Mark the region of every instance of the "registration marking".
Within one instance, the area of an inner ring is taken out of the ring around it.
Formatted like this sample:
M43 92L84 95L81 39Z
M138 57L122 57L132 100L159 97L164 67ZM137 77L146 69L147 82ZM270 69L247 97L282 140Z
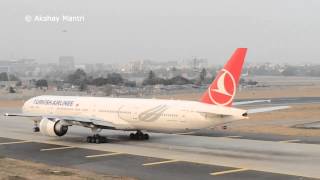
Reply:
M67 146L66 147L62 147L52 148L40 149L40 151L50 151L57 150L70 149L75 148L77 147Z
M123 154L125 153L115 152L113 153L107 153L105 154L91 155L86 156L84 157L88 158L103 157L116 155Z
M143 164L143 166L147 166L156 165L170 163L177 162L180 160L167 160L165 161L161 161L157 162L147 163Z
M236 169L223 171L218 172L210 173L210 175L214 175L213 176L226 174L240 172L249 170L245 168L238 168L240 169Z
M14 144L27 143L32 141L24 140L26 141L22 141L8 142L0 143L0 145L5 145Z

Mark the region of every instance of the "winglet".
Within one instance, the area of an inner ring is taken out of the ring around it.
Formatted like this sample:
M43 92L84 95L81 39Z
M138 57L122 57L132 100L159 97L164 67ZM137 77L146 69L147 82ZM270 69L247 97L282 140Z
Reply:
M247 52L247 48L238 48L233 54L222 70L220 70L215 79L209 87L208 89L203 95L201 99L201 102L205 103L218 105L225 106L232 106L232 103L235 96L241 73L246 53Z

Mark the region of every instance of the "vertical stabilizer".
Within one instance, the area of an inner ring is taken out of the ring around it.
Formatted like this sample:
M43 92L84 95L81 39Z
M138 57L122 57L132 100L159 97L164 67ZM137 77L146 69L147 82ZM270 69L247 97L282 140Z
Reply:
M211 104L225 106L232 106L233 99L234 99L241 74L242 69L247 49L248 48L238 48L233 54L229 60L225 65L223 69L221 69L212 83L209 87L207 91L202 95L201 102Z

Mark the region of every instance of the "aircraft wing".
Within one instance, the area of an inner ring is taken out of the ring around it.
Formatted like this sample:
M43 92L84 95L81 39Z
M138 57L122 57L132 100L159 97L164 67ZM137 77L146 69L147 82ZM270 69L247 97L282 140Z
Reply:
M25 117L40 117L42 116L30 114L15 113L5 113L4 116L10 116Z
M250 114L260 113L264 112L268 112L278 110L287 109L291 107L289 106L272 106L274 107L270 107L256 108L247 110L247 113Z
M235 102L232 104L236 106L241 105L254 104L254 103L269 102L270 104L271 100L269 99L270 100L265 99L263 100L258 100L244 101Z
M69 116L43 115L30 114L14 113L5 113L4 116L14 116L21 117L38 118L57 119L62 120L66 123L72 125L77 125L87 127L89 127L93 125L103 129L116 129L116 125L112 123L105 120L100 119L96 118L92 118L88 117L87 118L75 116Z

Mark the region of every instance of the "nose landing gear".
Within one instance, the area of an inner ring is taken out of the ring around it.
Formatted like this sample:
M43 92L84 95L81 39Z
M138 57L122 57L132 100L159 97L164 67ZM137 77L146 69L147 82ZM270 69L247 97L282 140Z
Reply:
M40 130L39 126L38 125L38 121L34 121L33 133L34 132L39 132Z

